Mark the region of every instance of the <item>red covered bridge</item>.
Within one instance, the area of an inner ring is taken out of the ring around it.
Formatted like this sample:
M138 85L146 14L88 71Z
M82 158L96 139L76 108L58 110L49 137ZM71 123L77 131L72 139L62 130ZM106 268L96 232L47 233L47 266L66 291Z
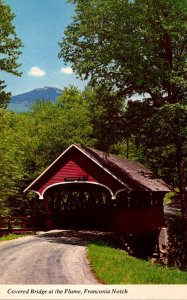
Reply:
M40 199L44 201L47 215L47 223L48 228L84 228L108 230L114 231L120 234L127 234L131 233L136 234L150 232L157 230L163 225L163 198L166 193L170 191L170 187L166 183L159 179L154 178L153 174L141 164L137 162L129 160L91 148L85 147L81 145L73 144L68 148L37 178L23 191L33 191L37 193Z

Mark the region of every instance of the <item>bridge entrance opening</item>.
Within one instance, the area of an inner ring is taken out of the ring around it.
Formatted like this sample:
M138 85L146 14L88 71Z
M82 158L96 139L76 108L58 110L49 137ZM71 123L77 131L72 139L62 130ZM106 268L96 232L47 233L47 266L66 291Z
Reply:
M52 222L54 228L85 229L106 230L110 230L111 228L112 220L111 220L115 206L115 200L112 199L110 192L108 189L100 185L88 183L67 183L69 184L56 185L48 189L45 193L45 198L48 202L49 208L51 212L52 216Z

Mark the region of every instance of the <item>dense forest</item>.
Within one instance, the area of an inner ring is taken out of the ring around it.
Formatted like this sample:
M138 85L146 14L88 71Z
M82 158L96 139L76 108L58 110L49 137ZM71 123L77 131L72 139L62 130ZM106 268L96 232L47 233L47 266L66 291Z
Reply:
M182 196L186 187L187 137L187 108L186 103L187 79L186 74L187 32L187 11L186 0L138 0L134 1L120 0L115 1L111 0L71 0L75 7L75 16L71 24L67 26L63 40L59 42L59 58L71 63L74 70L82 79L90 79L87 86L82 92L74 86L65 87L61 95L55 103L38 101L32 106L29 112L17 113L6 110L10 94L5 91L6 83L0 79L0 207L1 215L20 215L33 213L34 206L32 193L24 195L23 191L32 180L38 175L66 148L73 143L78 143L90 146L128 158L140 161L153 171L156 176L163 179L174 188L178 187ZM10 7L0 0L1 17L0 22L0 70L20 76L18 59L22 45L21 41L17 36L11 21L16 17L11 11ZM187 205L182 197L184 209L187 214ZM141 100L134 100L137 94Z
M78 90L75 86L63 89L62 94L55 103L48 101L36 101L29 112L19 113L11 111L1 110L0 137L0 172L1 176L0 187L0 204L1 214L14 214L12 215L32 214L33 208L33 203L31 195L24 195L23 191L28 184L33 180L71 144L76 143L94 147L108 152L117 154L125 158L133 159L142 162L154 172L155 176L163 179L174 187L178 187L178 177L176 155L176 151L174 143L170 138L165 138L168 128L162 127L162 114L157 112L150 118L145 118L138 124L134 112L134 107L130 108L123 97L113 103L115 95L106 93L102 90L94 88L87 88L83 91ZM181 127L181 134L185 140L185 127ZM171 126L170 131L174 129L175 120L168 124ZM138 110L138 102L133 102L133 106ZM181 122L186 120L184 115L180 114ZM166 118L168 112L163 109L162 112ZM174 116L169 114L168 119ZM137 125L140 131L136 132Z

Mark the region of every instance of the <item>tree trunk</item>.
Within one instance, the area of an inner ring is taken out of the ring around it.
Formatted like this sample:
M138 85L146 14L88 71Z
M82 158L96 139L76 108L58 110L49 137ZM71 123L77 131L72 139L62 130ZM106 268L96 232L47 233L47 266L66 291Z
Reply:
M184 231L184 236L185 258L185 262L184 269L187 269L187 197L185 189L185 173L184 162L183 149L183 145L182 141L177 141L176 147L177 153L177 158L178 176L179 186L181 205L182 215L182 219Z
M126 144L126 148L127 146L126 151L126 158L129 159L129 137L127 137Z

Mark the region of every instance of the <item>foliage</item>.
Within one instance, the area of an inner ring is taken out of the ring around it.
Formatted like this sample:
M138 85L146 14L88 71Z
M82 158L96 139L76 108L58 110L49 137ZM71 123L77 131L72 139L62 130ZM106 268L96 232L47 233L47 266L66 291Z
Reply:
M151 0L137 0L133 1L123 0L109 1L101 0L90 0L85 2L84 0L69 0L76 4L76 13L72 22L66 29L64 38L60 43L60 49L59 57L63 57L67 62L71 62L74 69L81 77L90 79L91 84L95 85L97 83L110 87L122 94L131 96L136 93L147 93L155 103L162 101L166 98L169 102L173 103L180 100L184 101L186 93L186 31L187 29L186 24L187 8L185 0L161 0L157 1Z
M119 96L112 101L114 106L121 96L130 97L137 94L141 94L143 98L141 102L131 103L127 109L127 118L124 122L125 131L124 138L132 138L136 145L139 158L157 174L170 183L177 184L182 192L185 188L184 159L186 151L185 143L186 129L186 102L187 80L186 76L187 30L186 22L187 14L186 0L161 0L157 1L151 0L137 0L133 1L123 0L111 1L99 0L69 0L76 5L75 15L71 24L67 26L63 40L59 43L60 47L59 57L64 58L66 62L71 62L72 66L79 76L90 80L90 85L102 85L113 91ZM105 101L106 107L110 106L106 96ZM128 118L129 113L133 118ZM173 129L171 124L175 124Z
M177 192L176 191L172 191L170 192L165 195L163 203L164 205L171 201L175 196L176 194L177 196Z
M177 267L183 269L185 265L185 254L184 247L185 247L183 235L183 221L181 217L181 216L174 215L172 216L166 216L166 223L168 232L168 236L167 255L168 265L171 267Z
M6 88L6 84L5 86L4 81L0 81L0 108L4 108L2 109L6 108L6 107L11 95L11 93L7 93L4 89Z
M56 103L37 101L33 106L31 111L27 113L17 113L0 110L0 175L1 179L0 184L0 208L1 214L7 215L32 214L35 201L32 195L23 195L23 191L29 183L33 180L59 155L72 143L81 143L88 146L93 146L95 141L92 137L92 125L90 121L88 109L88 104L82 93L74 87L65 88L62 94Z
M61 116L62 125L65 129L63 133L64 140L66 140L66 145L70 145L72 143L80 143L90 146L94 144L95 140L96 139L92 138L93 130L89 115L89 109L88 102L86 98L83 93L73 86L69 88L65 88L62 94L59 98L57 102L57 107L62 107L64 112L62 118Z
M40 210L43 215L44 209L36 205L36 198L29 194L24 196L23 190L51 163L72 143L78 143L97 148L141 161L152 169L157 174L170 182L170 178L176 178L175 155L172 143L169 139L167 147L162 134L158 132L157 143L155 138L159 123L163 121L162 115L165 115L164 107L154 110L149 104L137 102L131 103L136 107L132 109L129 102L127 112L123 96L115 101L116 95L101 87L93 88L87 88L82 92L73 86L63 90L62 94L55 103L48 101L36 101L29 112L25 113L16 113L3 110L0 111L0 174L1 178L0 185L0 206L1 214L7 215L12 214L17 215L22 212L29 215L33 214L34 219ZM145 106L147 105L143 123L139 121L137 114L143 115ZM152 141L147 140L146 136L147 132L153 135ZM183 118L180 110L181 120L185 119L185 113ZM185 137L185 132L181 131L182 137ZM128 139L129 132L133 133ZM175 170L175 176L173 175L172 170ZM135 132L138 125L139 131ZM163 158L158 160L158 155ZM108 99L108 106L105 105ZM136 108L138 113L134 113ZM171 113L168 117L171 119ZM165 130L163 122L163 131ZM171 151L171 157L168 155Z
M173 186L178 184L177 146L179 142L183 145L184 157L185 161L187 157L185 154L187 150L186 146L187 138L187 109L186 105L177 103L175 104L168 104L158 107L153 106L151 102L147 100L142 102L138 101L133 101L128 103L128 107L125 116L126 128L127 134L131 135L137 148L139 148L139 160L150 168L155 174L155 175L160 177Z
M0 121L0 175L1 179L0 184L0 196L1 210L5 210L7 214L9 213L8 208L8 199L13 197L18 193L20 182L23 176L23 168L19 159L19 157L21 150L18 144L18 135L16 131L16 117L14 113L10 112L9 113L1 109L0 114L1 123Z
M179 270L175 268L171 269L157 265L152 265L150 261L141 260L131 256L124 251L119 249L115 249L107 245L103 241L99 241L93 243L93 242L88 245L88 253L91 265L97 277L101 280L106 284L185 284L187 281L187 273Z
M22 47L22 43L20 39L18 37L16 33L15 28L12 24L12 22L15 16L16 15L11 12L11 9L9 5L5 5L3 0L0 0L0 70L3 71L19 76L22 74L17 70L20 65L17 61L20 54L19 48ZM5 92L4 89L6 86L4 83L4 81L0 80L0 108L5 108L6 104L7 104L10 97L10 93Z
M115 152L116 144L121 143L124 137L123 120L124 113L125 107L125 99L116 95L116 94L106 88L102 86L98 86L94 88L88 87L86 88L83 93L86 100L88 104L89 115L90 119L93 129L93 136L96 140L95 147L101 150L111 152Z

